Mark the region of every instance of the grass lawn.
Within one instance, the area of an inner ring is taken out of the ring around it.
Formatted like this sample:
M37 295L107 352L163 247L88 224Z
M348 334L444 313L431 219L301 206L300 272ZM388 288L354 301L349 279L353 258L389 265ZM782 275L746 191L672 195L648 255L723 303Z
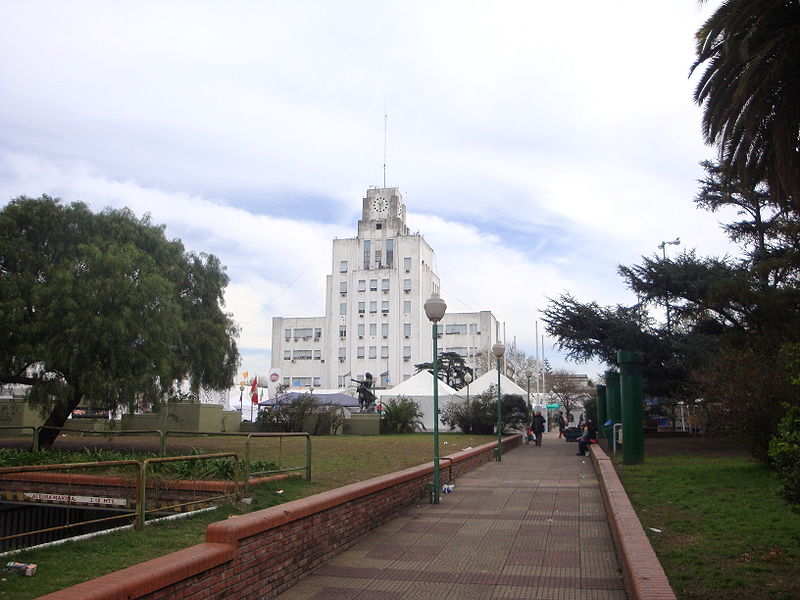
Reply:
M676 594L680 600L796 600L800 598L800 515L792 513L774 492L778 485L772 473L746 456L684 456L648 456L643 464L632 466L617 465L617 471Z
M312 437L312 482L294 478L253 488L253 504L249 506L226 504L214 510L172 521L149 525L141 532L123 531L84 540L7 556L3 560L38 564L37 573L32 578L0 572L0 599L29 600L102 575L203 542L206 525L234 515L261 509L344 485L432 461L434 437L430 434ZM279 463L285 468L305 465L305 438L295 438L283 440L258 438L253 444L250 457ZM209 452L238 451L244 456L244 438L212 437L170 439L168 454L188 454L192 448L203 448ZM106 449L110 447L139 451L158 451L152 439L128 437L116 440L111 444L98 437L59 438L58 448L79 449L86 444ZM440 434L440 452L442 456L497 439L493 436Z

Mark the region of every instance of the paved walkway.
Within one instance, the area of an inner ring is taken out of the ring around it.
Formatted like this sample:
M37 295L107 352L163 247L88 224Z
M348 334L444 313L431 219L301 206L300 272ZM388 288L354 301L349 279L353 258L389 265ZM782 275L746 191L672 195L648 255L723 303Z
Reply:
M524 445L505 454L502 461L488 463L454 481L455 492L442 496L440 505L420 504L408 508L366 536L356 545L280 596L280 600L484 600L488 599L621 600L627 599L603 506L599 485L589 458L576 456L577 444L557 440L557 433L545 434L542 446Z

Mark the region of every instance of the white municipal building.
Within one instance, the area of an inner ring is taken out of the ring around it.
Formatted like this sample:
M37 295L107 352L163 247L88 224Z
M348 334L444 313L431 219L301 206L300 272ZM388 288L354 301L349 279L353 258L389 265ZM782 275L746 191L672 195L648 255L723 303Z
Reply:
M404 201L397 188L374 188L367 191L356 238L333 240L331 274L327 275L325 315L317 317L274 317L272 325L272 356L271 371L285 384L295 388L345 388L353 385L351 379L363 380L365 373L371 372L376 389L392 388L415 374L415 364L432 361L432 325L426 317L423 305L433 292L439 293L439 278L433 269L434 252L421 235L408 233ZM438 351L458 352L474 368L476 377L493 368L496 360L491 351L492 344L501 338L497 321L490 311L466 313L447 312L439 327Z

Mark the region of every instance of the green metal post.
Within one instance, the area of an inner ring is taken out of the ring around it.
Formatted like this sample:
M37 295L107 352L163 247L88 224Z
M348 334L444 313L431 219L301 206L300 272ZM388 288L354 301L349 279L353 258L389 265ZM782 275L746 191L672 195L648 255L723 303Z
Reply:
M606 385L596 385L597 403L597 422L598 429L601 428L608 419L607 411Z
M620 392L620 376L618 372L608 370L604 374L606 385L607 420L611 420L614 423L621 423ZM613 433L612 425L603 429L606 439L611 441Z
M641 463L644 459L644 415L641 366L644 358L641 353L626 351L619 351L617 356L620 367L620 390L622 415L623 449L623 464L634 464Z
M497 438L496 461L502 461L502 448L501 439L502 427L501 404L501 381L500 377L501 361L500 357L497 357L497 371L498 375L497 390Z
M435 321L432 325L433 349L433 394L434 440L433 493L432 495L434 504L440 503L440 490L441 486L439 462L440 462L439 451L439 431L438 424L439 420L438 399L438 350L437 346L438 340L438 326Z

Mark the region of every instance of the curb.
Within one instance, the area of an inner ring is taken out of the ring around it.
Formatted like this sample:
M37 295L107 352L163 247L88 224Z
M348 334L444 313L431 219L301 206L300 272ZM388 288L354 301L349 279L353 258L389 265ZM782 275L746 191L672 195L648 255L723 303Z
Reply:
M608 455L597 444L589 447L593 465L599 480L605 508L618 556L623 569L623 577L627 594L630 600L676 600L676 596L651 545L623 487Z

